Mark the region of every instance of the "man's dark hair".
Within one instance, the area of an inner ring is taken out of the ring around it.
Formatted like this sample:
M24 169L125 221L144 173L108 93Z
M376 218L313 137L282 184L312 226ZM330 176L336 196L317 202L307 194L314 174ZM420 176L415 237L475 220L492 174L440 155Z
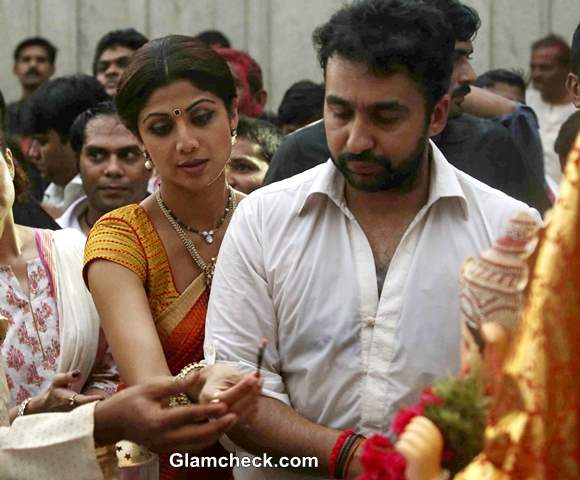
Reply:
M126 47L135 51L148 42L148 38L133 28L129 28L127 29L117 30L111 31L104 35L99 41L97 45L93 62L93 75L96 75L96 69L98 61L105 50L118 46Z
M217 45L221 48L231 48L231 43L227 37L221 32L217 30L206 30L197 34L194 38L198 39L204 43L208 46L212 46Z
M570 64L570 58L571 54L570 47L564 38L561 37L552 33L548 35L535 41L532 45L531 49L532 51L536 50L540 48L545 48L554 47L559 51L558 60L560 64L568 68Z
M344 7L334 14L328 22L315 30L313 36L314 43L320 63L325 73L328 60L332 55L338 55L350 61L366 65L373 74L382 75L405 72L421 87L426 101L426 110L429 115L435 104L448 90L452 70L454 43L453 33L444 18L443 14L436 8L421 2L411 2L403 0L364 0Z
M260 146L264 159L269 163L274 154L282 141L283 137L278 128L268 122L258 119L240 116L237 128L237 132L238 138L246 138Z
M44 48L47 54L48 60L51 65L54 65L56 58L57 52L57 48L49 41L41 37L32 37L24 40L19 43L16 47L13 56L16 63L19 59L20 55L23 50L29 47L36 46Z
M561 166L563 171L565 166L564 164L569 154L580 131L580 110L570 115L566 121L561 126L554 146L554 150L559 156L562 162Z
M325 93L323 85L315 83L309 80L303 80L293 84L285 93L278 109L278 121L280 125L291 124L299 126L305 125L323 117L323 110Z
M112 101L108 100L100 103L86 110L78 115L72 124L69 130L69 140L71 147L76 154L79 156L86 141L86 128L89 122L99 116L117 116L117 111L115 105Z
M481 21L477 11L473 8L463 4L457 0L422 0L427 4L434 6L442 12L445 18L446 22L450 25L454 35L455 41L472 41L475 37L481 25Z
M477 77L477 78L473 84L478 87L485 88L492 87L497 83L503 83L520 88L525 95L526 83L523 74L519 71L503 69L494 69L486 72Z
M579 23L574 33L572 43L570 55L570 66L571 72L580 77L580 23Z
M63 143L67 141L70 127L77 116L84 111L109 98L103 86L92 76L81 74L57 78L44 83L30 98L25 117L25 134L29 135L46 133L50 129L55 130Z

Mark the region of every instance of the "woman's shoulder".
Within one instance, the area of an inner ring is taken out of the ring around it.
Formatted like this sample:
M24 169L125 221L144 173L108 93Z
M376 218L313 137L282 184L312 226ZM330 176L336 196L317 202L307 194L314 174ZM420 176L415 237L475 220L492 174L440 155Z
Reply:
M96 226L100 224L112 222L124 222L134 227L134 228L151 223L149 216L143 207L138 204L130 204L111 211L102 216L95 225Z

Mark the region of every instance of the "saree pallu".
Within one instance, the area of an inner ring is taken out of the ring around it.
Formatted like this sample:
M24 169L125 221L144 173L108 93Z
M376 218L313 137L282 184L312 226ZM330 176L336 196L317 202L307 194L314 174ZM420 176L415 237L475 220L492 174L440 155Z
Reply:
M204 276L200 275L194 280L175 302L162 313L156 323L162 345L164 349L168 365L173 375L177 375L183 367L194 362L198 362L203 359L203 347L205 324L209 295L209 291L205 284ZM183 479L208 480L233 479L231 468L208 467L202 468L189 468L181 470L173 468L169 465L169 454L160 456L160 480L179 480ZM190 457L215 457L216 461L221 457L229 457L229 453L218 443Z

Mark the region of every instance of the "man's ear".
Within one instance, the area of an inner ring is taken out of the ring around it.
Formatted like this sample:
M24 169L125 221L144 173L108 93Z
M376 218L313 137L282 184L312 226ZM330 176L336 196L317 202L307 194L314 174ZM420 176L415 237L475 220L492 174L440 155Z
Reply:
M14 159L13 154L10 148L7 148L4 153L4 158L12 179L14 179L15 174Z
M50 71L49 78L53 76L55 72L55 68L54 64L51 64L50 67Z
M580 108L580 81L578 75L572 74L574 73L569 73L566 82L566 86L568 90L572 96L572 100L574 104L577 108Z
M442 132L445 127L447 123L448 116L450 105L450 98L449 94L445 94L436 104L431 114L429 126L428 131L428 136L431 137L435 136Z

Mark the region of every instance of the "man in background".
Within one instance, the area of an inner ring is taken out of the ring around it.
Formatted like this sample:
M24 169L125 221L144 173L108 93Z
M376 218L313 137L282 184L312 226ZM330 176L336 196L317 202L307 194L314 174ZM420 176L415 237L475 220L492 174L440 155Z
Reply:
M248 194L262 186L271 159L283 139L279 130L272 124L262 120L240 116L237 128L237 139L233 147L226 169L226 179L233 188L243 193Z
M324 96L324 86L313 82L309 80L303 80L293 84L285 93L279 106L278 111L278 124L283 134L288 134L304 126L322 118L323 114Z
M221 32L217 30L206 30L196 34L195 38L203 42L209 47L214 49L225 48L231 48L231 43L229 39Z
M563 123L575 110L570 92L566 89L566 80L568 76L570 63L570 47L565 40L555 35L551 34L533 43L531 51L530 67L532 84L533 88L528 89L527 96L528 103L534 110L538 118L543 149L545 174L556 184L560 184L561 176L560 164L558 157L554 151L554 144L560 128Z
M103 86L110 97L115 97L119 81L122 74L129 62L134 52L149 41L144 35L132 28L128 29L111 31L102 37L98 43L95 54L93 64L93 74Z
M31 97L27 117L26 132L32 139L29 155L43 175L50 183L43 194L42 207L55 218L61 216L68 206L84 194L78 171L77 159L69 143L69 130L76 117L85 110L109 98L103 87L94 77L79 74L55 79L46 83Z
M78 166L83 189L85 194L72 203L57 221L62 228L74 228L86 237L94 224L105 213L129 204L141 202L148 194L147 189L150 173L146 168L142 150L138 140L122 123L118 116L113 102L108 101L99 104L80 114L71 126L69 137L71 147L78 159Z
M256 118L261 117L264 113L265 106L267 102L268 95L263 85L262 71L258 63L246 52L228 48L220 48L216 50L227 62L233 74L238 98L238 111L240 115Z
M54 74L57 51L56 47L46 39L39 37L33 37L24 40L18 44L14 51L14 63L13 72L17 77L21 87L21 97L18 101L8 104L6 115L6 131L10 134L21 135L23 127L23 102Z

